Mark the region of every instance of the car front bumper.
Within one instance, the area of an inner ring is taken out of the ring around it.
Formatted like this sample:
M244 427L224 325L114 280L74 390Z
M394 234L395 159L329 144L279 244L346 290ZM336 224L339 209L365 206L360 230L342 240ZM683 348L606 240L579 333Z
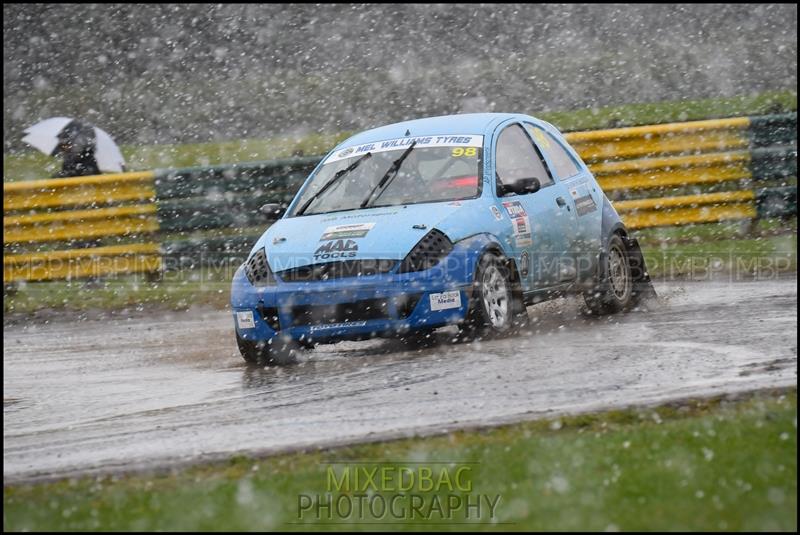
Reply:
M232 285L231 301L236 331L242 339L254 341L268 341L278 336L287 336L295 340L323 343L340 340L369 338L438 327L463 321L467 316L474 272L484 240L472 239L455 244L453 251L435 267L421 272L400 274L394 273L321 281L288 283L280 281L271 286L255 287L249 283L241 268L236 272Z

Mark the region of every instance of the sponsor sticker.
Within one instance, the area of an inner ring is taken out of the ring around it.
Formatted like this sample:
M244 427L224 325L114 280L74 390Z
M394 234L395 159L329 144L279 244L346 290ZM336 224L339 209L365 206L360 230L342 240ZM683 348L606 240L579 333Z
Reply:
M525 209L519 201L508 201L502 203L512 222L512 229L517 247L528 247L532 245L532 234L530 222Z
M491 210L495 219L499 221L502 219L502 215L500 211L497 207L498 206L491 205Z
M362 214L354 213L356 214L335 215L325 218L320 221L324 222L329 222L343 220L347 220L369 218L383 217L384 216L395 215L399 212L396 210L391 211L379 212L371 212L366 214Z
M353 239L340 239L338 240L332 240L323 244L315 251L314 256L315 260L321 260L341 258L352 258L356 257L358 250L358 245Z
M339 152L338 157L340 158L344 158L348 156L354 152L354 148L353 147L349 147Z
M238 327L241 329L246 329L255 328L254 317L252 311L238 311L236 315Z
M597 210L597 206L593 198L589 192L587 185L583 184L570 190L571 195L575 203L577 215L582 216Z
M369 143L348 147L337 152L328 157L326 164L348 158L359 156L367 152L374 153L403 149L416 142L415 148L440 147L474 147L479 148L483 146L483 135L461 135L421 136L415 137L411 136ZM467 155L465 151L462 155Z
M360 327L366 325L366 321L358 321L356 322L349 322L337 323L318 325L314 325L310 327L310 332L343 328Z
M366 236L369 231L373 228L375 224L373 221L369 223L359 223L330 226L326 228L319 241L323 241L353 238L360 238Z
M452 291L430 294L430 307L432 311L436 311L461 307L461 292L456 290L457 291Z

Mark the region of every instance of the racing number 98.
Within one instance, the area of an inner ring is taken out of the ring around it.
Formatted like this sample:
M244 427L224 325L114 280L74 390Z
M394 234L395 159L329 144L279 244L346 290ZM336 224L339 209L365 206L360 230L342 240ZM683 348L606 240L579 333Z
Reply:
M475 147L457 147L452 149L452 157L461 157L463 156L468 157L472 157L476 156L477 152Z

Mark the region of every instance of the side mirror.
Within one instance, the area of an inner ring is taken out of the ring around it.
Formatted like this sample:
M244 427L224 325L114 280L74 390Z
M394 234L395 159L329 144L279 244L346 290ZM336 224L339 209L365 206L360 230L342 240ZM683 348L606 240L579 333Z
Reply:
M535 193L541 189L541 184L538 178L532 177L530 178L522 178L510 184L503 184L498 188L501 195L505 195L509 193L514 193L518 195L522 195Z
M268 203L261 206L258 210L263 214L269 217L277 219L283 214L284 210L283 206L278 203Z

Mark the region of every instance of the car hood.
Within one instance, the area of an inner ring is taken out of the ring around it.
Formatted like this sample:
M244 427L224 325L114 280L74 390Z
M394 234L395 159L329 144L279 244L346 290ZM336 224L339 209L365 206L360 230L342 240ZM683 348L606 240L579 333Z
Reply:
M467 201L448 202L407 205L287 218L279 220L270 227L254 246L253 252L264 246L271 269L276 272L316 263L344 260L379 259L402 260L424 235L432 229L439 226L442 222L464 206ZM448 236L455 241L460 237Z

